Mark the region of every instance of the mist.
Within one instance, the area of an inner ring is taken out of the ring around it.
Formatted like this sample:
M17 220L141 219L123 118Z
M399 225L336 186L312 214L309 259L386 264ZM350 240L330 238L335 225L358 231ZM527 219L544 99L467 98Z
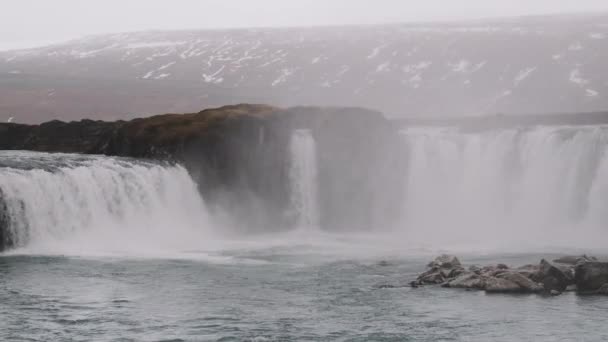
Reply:
M183 0L175 1L153 0L135 0L126 2L118 0L97 1L58 0L53 2L34 0L23 0L5 5L0 17L0 49L26 48L78 38L86 35L151 30L207 29L226 28L316 26L364 24L376 24L402 22L432 22L518 16L592 12L608 10L608 4L601 0L585 0L574 2L567 0L505 1L495 0L489 1L477 0L447 1L435 0L421 2L410 0L383 0L371 2L367 0L297 1L263 0L254 2L243 0Z

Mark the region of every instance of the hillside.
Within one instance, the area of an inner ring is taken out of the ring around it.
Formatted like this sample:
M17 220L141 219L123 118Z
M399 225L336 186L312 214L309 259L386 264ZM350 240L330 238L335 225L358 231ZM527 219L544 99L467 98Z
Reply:
M94 36L42 48L18 51L0 52L0 121L14 115L19 122L35 123L55 119L72 120L86 117L98 119L121 119L167 112L192 112L199 108L244 102L271 103L281 106L308 105L362 106L380 110L390 116L447 116L504 113L587 112L608 109L608 18L607 14L524 18L458 23L304 28L145 32Z

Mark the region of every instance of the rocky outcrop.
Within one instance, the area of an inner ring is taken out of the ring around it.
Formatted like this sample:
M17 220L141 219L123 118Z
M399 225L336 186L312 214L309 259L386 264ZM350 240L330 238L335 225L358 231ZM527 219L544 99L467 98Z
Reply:
M418 279L413 283L417 285L434 284L442 284L446 282L446 280L455 278L464 273L464 269L457 257L449 255L441 255L427 265L429 269L418 277Z
M567 269L560 268L544 259L540 263L540 267L537 273L531 275L531 278L543 284L544 289L547 291L555 291L562 292L566 290L567 286L574 283L573 278L572 271L566 268Z
M590 294L608 294L608 263L598 262L593 257L581 256L571 256L555 259L561 263L556 262L552 263L544 259L537 265L527 265L516 268L510 268L505 264L490 265L481 267L474 265L465 270L456 256L441 255L427 265L428 269L417 277L411 284L414 288L423 285L440 285L447 288L460 288L473 290L482 290L488 293L541 293L553 295L558 295L565 291L578 289L579 293Z
M608 262L589 261L577 264L575 268L575 279L577 290L581 293L594 294L592 293L604 294L608 294Z
M321 224L324 229L366 229L373 226L386 226L399 215L399 200L402 178L402 165L391 149L397 147L398 132L381 113L359 108L332 108L302 107L285 109L263 105L244 104L204 110L198 113L161 115L127 121L108 122L87 120L72 122L53 121L38 125L25 125L0 123L0 149L97 154L168 160L184 164L198 184L212 210L229 211L232 223L254 229L284 228L290 226L290 217L285 213L289 204L289 142L293 129L310 129L316 140L319 172L319 198L321 210ZM343 201L346 195L350 201Z

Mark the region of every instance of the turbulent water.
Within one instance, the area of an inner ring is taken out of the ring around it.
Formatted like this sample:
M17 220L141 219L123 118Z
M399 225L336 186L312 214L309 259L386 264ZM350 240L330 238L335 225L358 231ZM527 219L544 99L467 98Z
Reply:
M317 174L318 170L317 164L316 145L310 130L295 130L292 135L290 144L291 160L290 173L291 195L291 206L296 218L297 226L301 228L319 227L318 188Z
M290 174L291 206L299 228L281 233L225 237L206 209L207 205L187 171L181 166L119 158L0 151L0 225L8 226L8 240L17 246L0 256L0 341L483 341L608 341L604 317L608 309L608 298L576 296L573 292L549 299L538 295L495 295L430 287L416 289L406 286L437 252L458 252L465 264L504 263L515 266L553 257L552 253L604 252L608 184L607 127L543 127L464 134L452 129L412 128L403 132L402 154L408 159L402 226L391 232L343 233L323 232L319 220L316 145L309 131L294 131L291 142ZM560 237L569 239L568 250L560 247ZM537 247L551 246L550 252Z
M541 243L563 243L571 246L574 236L579 246L588 244L603 245L602 239L608 235L605 225L608 219L608 127L539 127L501 130L476 133L464 133L448 128L413 128L402 131L408 168L403 211L406 225L426 234L434 233L437 239L479 241L508 241L522 242L535 240Z
M183 167L162 165L154 163L115 158L22 152L0 152L0 194L3 198L2 203L6 208L4 215L8 224L7 240L17 247L21 247L37 253L102 253L146 251L157 253L165 248L172 249L183 249L196 246L192 239L203 239L210 230L209 218L203 201L194 182Z

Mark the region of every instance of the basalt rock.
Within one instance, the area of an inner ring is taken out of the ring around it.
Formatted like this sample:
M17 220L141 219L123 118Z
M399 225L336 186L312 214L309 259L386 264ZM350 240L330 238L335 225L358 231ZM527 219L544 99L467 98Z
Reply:
M608 262L602 262L594 261L592 262L587 262L576 265L575 270L575 280L578 291L582 293L592 293L601 289L604 291L606 290L606 284L608 284Z
M460 262L455 256L447 255L441 255L430 262L427 266L429 269L423 273L416 279L415 283L419 285L430 284L442 284L463 274L465 271Z
M450 288L461 288L471 290L483 290L489 293L541 293L553 295L558 295L565 291L572 291L578 288L579 293L592 294L608 294L608 263L594 262L595 258L590 257L571 259L562 259L567 261L574 260L578 263L576 267L576 276L574 276L574 266L571 262L557 263L552 263L544 259L538 264L533 264L515 268L511 268L504 264L490 265L481 267L476 265L470 266L466 271L455 256L442 255L427 265L429 269L418 277L413 283L414 285L439 284L443 287Z
M542 283L545 290L548 291L555 290L561 292L565 291L568 285L573 284L573 278L571 277L562 269L544 259L540 263L540 268L538 273L533 277L538 281Z
M483 289L489 293L520 293L524 290L516 283L507 279L495 277L488 277L485 281L485 285Z
M485 279L487 278L478 274L469 272L461 275L449 281L442 285L443 287L454 288L477 289L481 290L485 288Z
M500 274L495 277L497 278L507 280L515 284L519 287L519 292L532 293L537 293L543 291L543 287L537 283L536 283L524 275L518 272L514 271L508 271Z
M581 263L587 262L598 261L596 257L590 257L586 255L581 255L579 256L564 256L553 260L554 263L562 264L567 265L575 265Z

